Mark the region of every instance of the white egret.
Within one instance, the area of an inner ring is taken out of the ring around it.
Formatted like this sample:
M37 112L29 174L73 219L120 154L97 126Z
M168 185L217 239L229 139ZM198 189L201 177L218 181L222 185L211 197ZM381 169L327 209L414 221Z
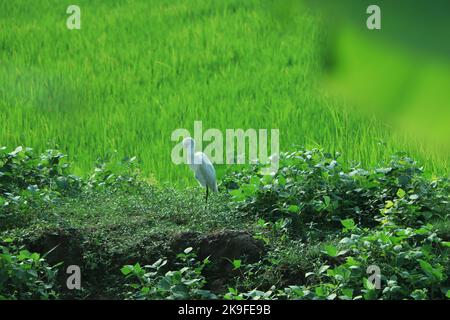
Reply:
M195 141L191 137L187 137L182 141L183 147L186 151L187 155L187 163L193 172L196 179L202 187L206 188L206 203L209 195L209 189L213 192L217 192L216 173L213 165L207 156L207 155L202 152L195 152Z

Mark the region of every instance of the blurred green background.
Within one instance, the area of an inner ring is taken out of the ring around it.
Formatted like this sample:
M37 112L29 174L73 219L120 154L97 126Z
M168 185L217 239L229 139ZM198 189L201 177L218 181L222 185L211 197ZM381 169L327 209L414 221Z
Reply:
M405 0L372 2L368 1L345 0L340 2L330 1L308 2L311 7L323 14L327 32L329 37L325 45L324 61L328 61L324 82L332 91L345 97L353 107L376 117L402 135L403 139L416 141L421 144L422 152L441 152L447 161L450 149L450 47L450 20L448 16L450 9L450 1L440 0L431 2L422 0L412 1ZM377 4L381 11L382 29L375 32L367 29L360 13L371 4Z

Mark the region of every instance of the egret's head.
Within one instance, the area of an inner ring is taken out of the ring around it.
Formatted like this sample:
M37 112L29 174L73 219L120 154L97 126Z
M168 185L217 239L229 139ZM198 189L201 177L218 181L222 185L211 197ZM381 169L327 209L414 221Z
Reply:
M182 145L183 143L183 148L190 150L188 149L193 149L195 144L194 140L190 137L187 137L183 140Z

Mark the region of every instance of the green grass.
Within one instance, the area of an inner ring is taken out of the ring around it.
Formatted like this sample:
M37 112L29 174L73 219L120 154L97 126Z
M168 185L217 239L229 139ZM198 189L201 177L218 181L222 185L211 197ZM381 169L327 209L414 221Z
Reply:
M185 166L175 166L170 159L170 152L175 143L170 140L171 132L179 127L193 130L194 120L203 120L203 128L268 128L280 128L281 150L292 149L294 145L321 145L327 150L344 152L346 158L373 165L397 150L406 150L425 162L429 170L447 170L446 163L437 155L424 152L421 145L396 139L383 124L348 111L343 103L330 98L316 87L320 66L320 37L318 21L306 12L287 24L272 13L270 1L205 1L195 0L77 1L81 9L82 29L70 31L66 28L67 4L54 0L30 1L2 1L0 8L0 144L9 146L24 145L40 150L57 145L74 160L77 173L86 173L97 158L107 156L117 150L117 157L137 155L146 176L178 185L194 184ZM224 168L218 167L221 175Z

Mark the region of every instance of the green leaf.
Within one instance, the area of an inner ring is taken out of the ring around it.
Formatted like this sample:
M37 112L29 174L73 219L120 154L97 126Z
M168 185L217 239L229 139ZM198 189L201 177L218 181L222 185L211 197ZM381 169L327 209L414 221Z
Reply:
M176 298L185 299L189 298L189 292L187 286L186 286L182 284L178 284L173 287L172 290L173 293Z
M321 297L325 296L326 294L326 289L324 287L320 286L315 288L315 292L316 296Z
M259 185L260 181L260 179L256 176L254 176L250 178L249 183L250 184L255 185Z
M363 278L363 284L364 288L370 291L371 290L375 290L375 285L366 278Z
M139 273L143 272L143 270L140 265L141 264L137 263L133 266L133 269L135 273Z
M27 250L21 250L19 253L18 259L23 260L27 259L31 257L31 253Z
M324 209L326 209L330 206L331 200L332 199L328 196L324 196Z
M156 262L149 266L150 267L154 269L158 269L167 264L167 260L160 259L159 258Z
M273 179L274 178L270 175L264 175L262 179L263 184L266 185L271 183Z
M338 253L338 249L334 246L330 244L329 245L325 245L324 250L322 252L332 257L337 257Z
M387 202L386 200L385 208L388 209L394 206L394 203L392 201L388 200Z
M241 266L241 260L233 260L232 265L233 263L234 269L239 269Z
M299 211L299 206L295 205L290 205L287 210L292 213L298 213Z
M406 193L402 188L399 188L397 192L398 193L396 193L399 198L405 198L403 197L407 194Z
M166 277L162 277L158 283L157 287L158 286L161 289L166 291L170 290L171 285L170 280Z
M32 253L30 257L33 261L38 261L40 257L40 254L38 253Z
M335 293L331 293L333 294L328 295L327 300L334 300L335 299L337 295Z
M322 265L319 270L318 273L320 274L326 271L327 271L328 267L329 268L331 267L328 265Z
M341 220L341 224L343 225L345 229L352 230L356 227L354 220L350 218L351 219L347 219Z
M192 247L189 247L185 249L184 252L185 254L189 254L193 249Z
M133 266L129 265L127 265L123 266L120 270L122 273L122 274L126 275L130 274L133 270Z
M229 191L229 192L232 197L234 201L241 201L245 200L246 196L245 195L241 189L236 189Z
M446 247L450 247L450 242L446 241L442 241L441 244Z
M426 274L435 278L438 280L442 280L443 278L443 274L436 268L435 268L429 263L428 262L421 259L419 259L419 262L421 267Z
M257 193L258 189L258 186L256 185L250 184L246 184L242 186L241 185L241 190L243 194L247 197L249 197L253 196Z
M264 219L260 218L259 218L257 222L257 225L261 227L265 226L265 222L266 223Z
M367 291L364 295L364 299L367 300L375 300L377 297L377 293L375 289L369 289L371 290L367 290Z
M231 294L237 295L238 294L238 290L234 288L230 287L228 289Z
M352 239L348 237L346 237L342 238L339 242L340 244L349 245L353 243L353 240Z
M192 285L201 281L201 279L199 278L196 278L192 279L183 281L184 284L188 286L192 286Z
M347 297L350 298L354 297L353 296L353 289L349 288L343 288L342 290L342 294Z
M421 267L424 271L428 272L432 273L430 272L434 269L433 268L430 263L429 263L426 261L419 259L419 262Z
M279 176L278 179L278 183L283 186L286 184L286 178L282 177L284 176Z

